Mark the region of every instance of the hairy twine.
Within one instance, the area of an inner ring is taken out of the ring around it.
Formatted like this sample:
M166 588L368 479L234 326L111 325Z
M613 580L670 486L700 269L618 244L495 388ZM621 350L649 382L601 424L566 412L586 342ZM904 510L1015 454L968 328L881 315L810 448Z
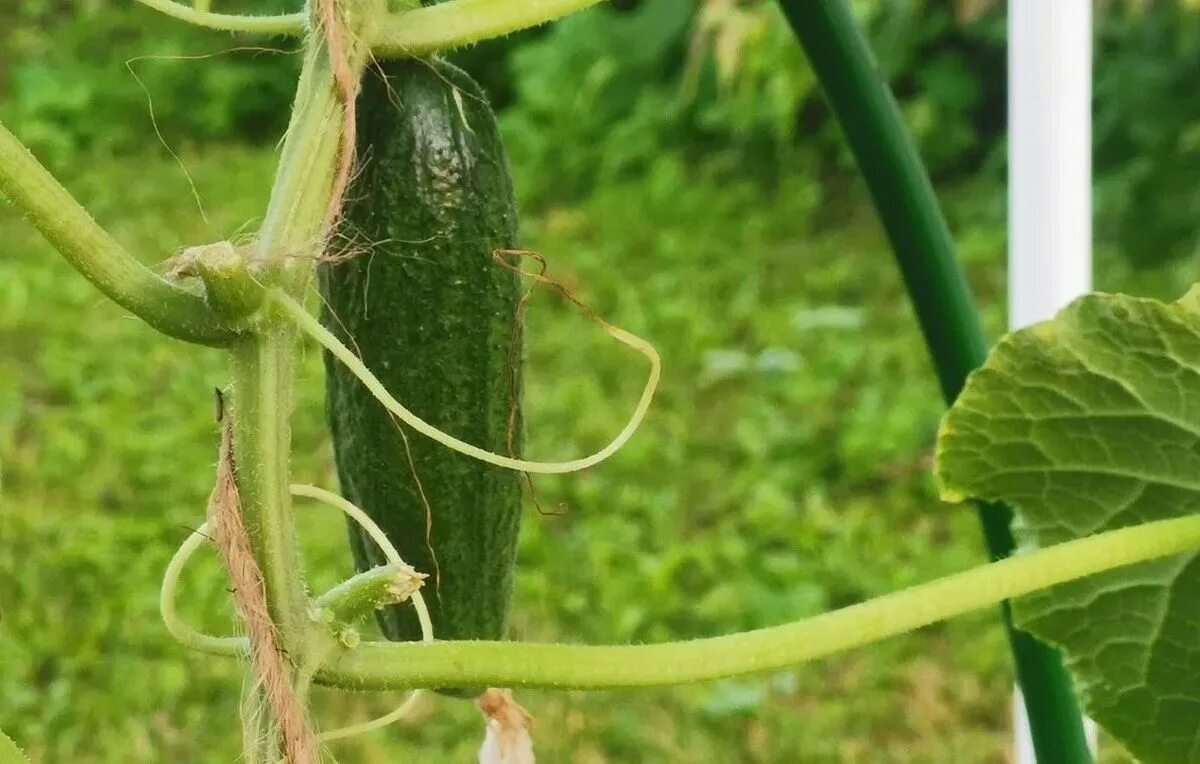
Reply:
M327 235L334 230L339 220L346 191L348 187L355 159L356 133L356 103L358 87L358 78L347 57L342 27L338 22L335 0L320 0L320 8L334 83L338 97L343 105L343 122L339 153L332 183L331 194L324 221L324 229Z
M245 624L250 645L252 662L264 694L277 722L284 756L288 764L314 764L318 761L316 744L304 706L292 687L274 623L268 609L263 575L253 553L242 515L239 495L235 480L235 466L232 449L232 417L225 411L215 486L209 500L208 520L214 530L215 542L234 585L233 597L238 611Z

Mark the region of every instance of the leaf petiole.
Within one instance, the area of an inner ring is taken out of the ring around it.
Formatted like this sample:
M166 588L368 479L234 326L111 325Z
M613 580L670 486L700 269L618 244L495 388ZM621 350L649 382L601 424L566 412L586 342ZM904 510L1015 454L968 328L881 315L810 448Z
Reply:
M0 193L12 200L28 219L76 270L108 297L165 334L192 342L215 346L229 345L238 335L239 329L212 311L201 296L165 280L144 266L94 220L91 216L12 133L0 122Z
M440 4L388 15L377 22L372 40L372 53L378 58L400 58L425 55L439 50L457 47L508 34L548 22L568 14L597 4L601 0L451 0Z
M198 26L221 31L271 35L281 35L300 36L307 30L307 21L305 13L265 16L214 13L207 10L207 3L197 3L195 7L190 7L174 0L136 0L141 4L176 19Z

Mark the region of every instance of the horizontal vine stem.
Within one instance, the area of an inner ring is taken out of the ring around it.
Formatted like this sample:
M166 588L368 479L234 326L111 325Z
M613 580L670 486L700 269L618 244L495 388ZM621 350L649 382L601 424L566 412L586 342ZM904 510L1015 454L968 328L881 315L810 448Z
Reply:
M379 58L398 58L427 55L438 50L466 45L539 25L596 4L601 0L451 0L440 4L390 15L377 22L372 39L372 53Z
M191 7L172 0L136 0L141 4L173 18L198 26L221 31L274 35L302 35L307 29L306 13L259 16L255 15L215 13L208 11L206 7Z
M146 268L94 220L91 216L7 128L0 122L0 194L9 198L41 233L82 275L107 296L161 332L177 338L205 345L224 346L233 341L239 334L211 310L202 297L172 284Z
M902 633L1008 599L1096 573L1200 547L1200 514L1111 531L998 561L842 609L784 625L718 637L652 645L599 646L505 642L366 643L343 651L319 670L316 681L349 689L389 690L405 688L481 685L562 689L617 689L679 684L780 669Z

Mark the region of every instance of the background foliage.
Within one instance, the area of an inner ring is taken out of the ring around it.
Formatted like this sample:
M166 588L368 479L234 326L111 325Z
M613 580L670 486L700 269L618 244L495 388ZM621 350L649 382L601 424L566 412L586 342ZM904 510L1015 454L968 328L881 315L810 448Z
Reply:
M638 643L777 623L973 565L983 555L972 515L938 507L927 470L940 405L934 380L885 246L810 72L770 2L617 0L547 28L454 54L487 86L499 108L524 214L524 243L548 255L553 272L610 319L656 341L667 365L662 394L644 430L616 461L581 476L538 480L543 517L531 508L522 542L515 637ZM226 381L222 356L158 338L97 296L10 211L0 206L0 724L40 761L233 761L238 672L230 663L183 653L156 620L156 588L165 559L200 515L214 460L211 388ZM120 238L157 263L179 246L226 237L250 224L262 208L298 65L294 56L227 50L235 41L174 23L124 0L31 0L0 5L0 114ZM597 695L525 693L547 761L994 762L1005 758L1009 678L1003 638L993 613L982 613L812 666L767 677L658 692ZM1200 204L1200 98L1191 82L1200 59L1200 14L1175 1L1099 4L1096 33L1097 286L1174 297L1193 279ZM1004 325L1004 22L1001 4L866 0L856 4L940 190L993 337ZM641 369L572 311L543 296L529 318L531 454L578 452L603 441L636 393ZM470 707L444 701L419 727L403 727L338 746L345 762L468 760L480 736ZM297 476L332 486L331 456L322 431L319 357L306 355L295 422ZM350 565L337 518L316 509L302 516L315 589L334 583ZM211 559L187 580L195 617L228 629L224 583ZM322 695L320 715L328 725L384 709L392 699ZM159 133L181 156L208 214L200 216L181 170L158 142L148 111L151 99ZM240 8L278 9L286 3L263 0Z
M522 170L521 191L534 202L580 197L599 184L638 175L663 152L708 162L716 152L724 170L769 182L799 172L844 178L850 161L801 56L772 3L758 0L614 0L608 6L573 16L561 23L460 52L455 56L486 85L505 114L514 161ZM0 94L8 124L54 166L62 166L82 152L120 154L146 145L150 101L161 132L177 147L214 141L263 144L275 140L285 125L297 63L295 57L236 47L227 37L182 25L125 0L29 0L0 7ZM1097 223L1138 267L1195 254L1200 206L1200 94L1191 84L1200 60L1200 15L1188 0L1112 0L1098 4L1096 16L1096 119ZM1004 144L1005 64L1003 4L984 0L860 0L854 4L869 29L880 67L894 85L929 168L945 182L980 177L1001 183ZM286 0L244 0L239 8L262 12L287 10Z

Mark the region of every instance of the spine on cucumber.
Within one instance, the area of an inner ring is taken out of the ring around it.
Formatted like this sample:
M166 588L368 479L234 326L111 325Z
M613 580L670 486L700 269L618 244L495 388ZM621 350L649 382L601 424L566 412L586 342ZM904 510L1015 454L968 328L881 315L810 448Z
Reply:
M422 418L457 437L496 452L507 452L510 407L520 402L520 347L513 349L515 317L521 289L516 274L492 262L492 251L516 246L517 220L507 162L492 112L481 89L462 71L440 60L402 60L368 69L358 101L357 174L348 192L340 232L352 255L319 268L325 325L362 358L386 387ZM521 505L521 475L472 460L409 430L407 449L399 426L357 379L326 354L327 412L342 493L377 521L406 561L430 576L424 589L438 639L503 639L512 590ZM391 640L419 640L421 630L410 606L390 606L378 612L382 631ZM350 544L359 571L385 562L369 538L351 523ZM520 454L520 417L515 423L514 452Z

